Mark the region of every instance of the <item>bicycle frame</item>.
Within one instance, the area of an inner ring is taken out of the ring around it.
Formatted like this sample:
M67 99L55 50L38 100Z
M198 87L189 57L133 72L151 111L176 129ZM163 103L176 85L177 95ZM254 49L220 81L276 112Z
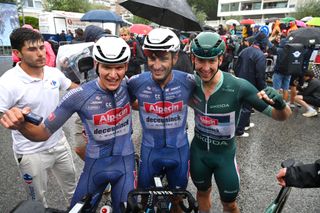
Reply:
M291 191L291 187L282 187L276 198L267 208L264 212L265 213L278 213L282 212L282 210L289 196ZM303 164L300 162L296 163L294 159L288 159L281 163L282 168L286 167L290 167L296 165Z

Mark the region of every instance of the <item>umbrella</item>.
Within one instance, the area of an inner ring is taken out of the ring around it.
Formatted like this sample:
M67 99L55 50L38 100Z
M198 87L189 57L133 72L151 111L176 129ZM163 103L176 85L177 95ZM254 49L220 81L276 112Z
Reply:
M111 11L107 10L91 10L83 15L80 20L82 21L95 22L99 22L104 23L106 22L121 23L123 22L122 18L115 13Z
M248 25L255 24L255 21L251 19L244 19L239 23L243 25Z
M233 25L234 24L238 26L239 25L240 25L239 21L238 21L234 19L229 19L231 20L227 20L226 23L228 25Z
M314 26L320 26L320 17L314 17L306 23L307 25Z
M133 24L130 28L130 32L133 33L141 35L145 35L149 33L153 28L150 26L143 24Z
M277 21L275 20L280 20L280 18L276 17L270 17L272 18L268 18L264 21L267 23L271 23Z
M288 23L292 21L295 21L296 19L292 17L284 17L286 18L282 18L280 21L283 23Z
M297 30L291 32L288 36L289 43L301 43L305 45L306 46L308 46L312 44L320 44L320 29L318 28L300 28Z
M127 9L133 14L137 16L141 17L154 22L160 25L174 28L186 31L202 31L201 27L186 0L127 0L121 2L120 5Z
M206 25L206 24L202 26L203 30L207 31L211 31L215 32L217 30L215 28L209 25Z
M301 21L306 22L312 19L312 16L309 16L302 18Z
M297 26L300 27L307 27L305 22L304 22L300 20L297 20L295 21Z

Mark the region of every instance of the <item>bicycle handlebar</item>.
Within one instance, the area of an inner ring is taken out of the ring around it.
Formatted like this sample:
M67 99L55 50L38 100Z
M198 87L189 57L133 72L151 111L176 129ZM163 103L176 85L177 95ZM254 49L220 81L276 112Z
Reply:
M156 197L163 196L169 197L174 196L182 196L183 199L187 199L189 206L187 206L182 202L184 201L180 201L179 204L181 208L184 212L191 212L193 209L196 213L198 210L198 204L192 195L189 191L180 189L169 190L162 188L153 188L151 189L137 189L133 190L128 193L128 198L127 202L128 208L129 209L133 212L137 212L142 211L144 210L142 206L137 203L136 202L134 198L136 196L140 196L138 195L145 196L152 196L152 200Z

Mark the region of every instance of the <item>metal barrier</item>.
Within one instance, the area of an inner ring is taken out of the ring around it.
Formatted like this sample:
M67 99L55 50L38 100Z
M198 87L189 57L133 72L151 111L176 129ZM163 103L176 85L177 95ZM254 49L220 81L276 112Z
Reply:
M0 56L6 56L11 55L12 50L11 47L12 46L5 46L4 47L3 42L0 38Z
M11 57L12 51L11 46L5 46L4 47L3 42L0 38L0 70L0 76L6 71L12 68L12 55Z

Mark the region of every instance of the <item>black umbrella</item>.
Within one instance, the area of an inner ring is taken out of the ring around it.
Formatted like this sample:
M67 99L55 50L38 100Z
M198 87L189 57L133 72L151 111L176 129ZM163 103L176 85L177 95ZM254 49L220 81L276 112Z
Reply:
M127 0L121 2L120 5L127 9L133 14L137 16L141 17L154 22L162 26L165 26L186 31L202 31L201 27L186 0Z
M107 10L91 10L83 15L80 20L83 21L93 22L97 22L106 23L106 22L119 23L123 22L122 18L115 13L111 11Z
M318 44L320 44L320 29L318 28L298 28L300 29L291 32L288 36L289 43L301 43L307 46Z

